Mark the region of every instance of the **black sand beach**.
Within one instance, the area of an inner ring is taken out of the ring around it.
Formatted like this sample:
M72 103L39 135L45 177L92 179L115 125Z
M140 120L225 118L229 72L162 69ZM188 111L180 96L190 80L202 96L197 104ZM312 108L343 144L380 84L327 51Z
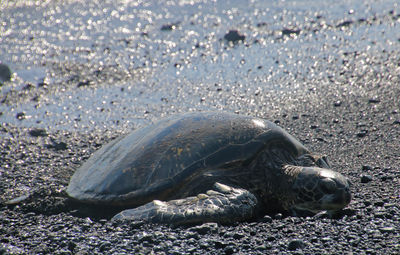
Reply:
M128 3L55 3L27 6L17 1L1 8L0 18L1 30L0 60L14 72L12 81L4 83L0 90L0 254L338 254L400 254L400 248L400 28L400 7L395 2L383 1L380 5L369 2L362 6L354 2L329 8L320 3L312 6L302 1L293 1L291 5L272 5L253 3L246 8L230 2L223 8L217 4L172 5ZM178 112L220 110L267 118L285 129L313 151L328 155L332 168L350 178L353 200L338 218L331 219L324 213L311 217L268 215L252 222L241 222L231 225L208 223L198 226L178 227L136 223L121 224L93 217L66 202L65 189L72 174L93 152L112 139L158 119ZM223 37L231 30L238 30L244 41L230 42ZM59 30L52 24L64 24ZM151 13L146 17L138 14Z

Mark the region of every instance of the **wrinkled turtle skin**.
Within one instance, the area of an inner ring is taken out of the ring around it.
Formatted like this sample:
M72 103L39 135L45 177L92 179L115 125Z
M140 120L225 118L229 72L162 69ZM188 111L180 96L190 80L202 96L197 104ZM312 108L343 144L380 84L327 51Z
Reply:
M124 219L179 224L209 222L227 223L242 220L247 220L271 212L286 212L305 211L312 212L340 210L348 204L351 198L348 180L339 173L328 169L329 165L324 157L312 153L293 137L275 124L264 119L220 112L208 112L204 113L189 113L160 120L156 123L130 133L109 143L93 154L73 175L67 189L67 194L74 199L87 203L130 208L117 214L113 219Z

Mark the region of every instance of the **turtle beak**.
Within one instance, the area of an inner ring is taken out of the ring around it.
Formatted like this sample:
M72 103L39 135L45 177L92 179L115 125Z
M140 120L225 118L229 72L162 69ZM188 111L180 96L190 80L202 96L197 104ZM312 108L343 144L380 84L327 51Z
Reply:
M343 201L345 207L346 206L350 203L352 197L351 195L350 188L352 185L348 178L345 178L344 176L345 181L347 181L347 185L342 189L339 190L337 195L340 197L339 200L339 201Z
M326 194L321 200L321 204L322 204L328 209L328 213L329 211L336 212L334 211L339 211L345 207L350 203L352 197L350 191L349 184L342 186L344 184L347 179L343 177L340 183L341 184L340 186L338 182L337 181L341 179L337 177L336 181L337 183L338 188L334 193L330 194Z
M333 203L338 205L342 208L343 208L349 204L351 200L351 194L349 189L347 188L345 189L338 190L334 196L334 198L332 201Z
M336 198L338 202L337 203L339 205L341 200L344 203L337 209L327 210L327 212L330 218L334 218L339 216L342 214L343 210L343 208L347 206L350 202L352 197L351 196L349 189L347 189L342 191L342 194L338 195Z

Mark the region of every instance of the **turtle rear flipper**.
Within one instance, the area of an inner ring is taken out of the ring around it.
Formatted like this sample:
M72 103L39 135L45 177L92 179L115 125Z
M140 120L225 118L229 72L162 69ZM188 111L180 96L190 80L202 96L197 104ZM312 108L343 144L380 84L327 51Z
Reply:
M113 217L113 220L124 220L143 221L157 223L169 223L175 225L193 224L207 222L231 223L237 221L246 220L252 218L256 210L257 200L255 196L245 189L235 188L219 183L214 183L215 190L209 190L204 194L200 194L196 196L164 202L163 201L155 200L142 206L132 209L124 210Z

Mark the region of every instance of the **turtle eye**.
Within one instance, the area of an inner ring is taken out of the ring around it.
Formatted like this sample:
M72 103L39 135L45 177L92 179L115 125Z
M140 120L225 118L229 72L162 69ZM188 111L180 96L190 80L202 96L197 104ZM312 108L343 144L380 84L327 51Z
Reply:
M331 194L335 192L337 188L335 181L329 178L326 178L321 181L321 185L322 191L326 193Z

